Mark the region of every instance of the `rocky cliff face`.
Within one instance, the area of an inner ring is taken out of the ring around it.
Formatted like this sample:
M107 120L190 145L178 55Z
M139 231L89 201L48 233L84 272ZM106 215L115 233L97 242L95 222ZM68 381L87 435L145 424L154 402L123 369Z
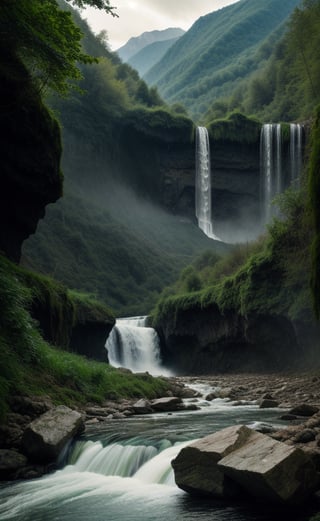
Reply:
M204 309L196 307L183 311L178 312L176 316L167 316L165 320L159 324L158 329L162 343L162 358L164 364L179 374L206 374L224 372L257 372L280 371L289 367L293 367L301 358L301 348L293 324L284 316L252 313L247 316L243 316L233 310L223 313L216 304Z
M91 148L88 142L77 140L71 127L65 130L65 141L64 154L66 165L66 172L77 175L77 183L88 193L96 191L99 186L100 193L109 191L112 183L122 183L141 195L165 207L170 212L195 221L195 149L194 132L190 126L182 135L175 129L158 128L156 134L154 128L137 127L136 121L129 122L114 129L113 134L116 143L107 142L101 147L96 143ZM250 143L243 142L243 137L240 132L238 141L230 141L223 136L219 139L211 138L212 186L212 208L214 225L217 235L227 242L236 242L249 240L260 232L260 173L259 150L259 133L254 141ZM90 171L90 177L86 174Z
M211 138L212 204L212 211L215 233L227 242L233 242L248 240L256 236L261 229L260 224L260 179L259 146L258 141L252 144L234 143L223 139L215 141ZM160 149L159 154L159 173L162 180L161 202L171 211L195 219L195 146L193 142L187 146L179 144L174 146Z
M62 179L59 168L61 151L60 132L57 123L43 105L39 95L32 86L28 73L22 64L13 56L0 56L3 61L0 70L0 95L2 102L0 126L1 135L0 148L1 174L0 209L0 250L13 260L18 261L20 257L22 242L35 231L39 219L44 216L46 204L57 200L62 194Z
M50 343L65 349L98 361L107 362L108 358L105 346L107 338L116 320L108 308L97 302L87 301L69 294L65 287L57 283L49 285L41 283L41 279L33 279L29 277L29 283L35 294L30 312L32 316L37 322L43 338Z

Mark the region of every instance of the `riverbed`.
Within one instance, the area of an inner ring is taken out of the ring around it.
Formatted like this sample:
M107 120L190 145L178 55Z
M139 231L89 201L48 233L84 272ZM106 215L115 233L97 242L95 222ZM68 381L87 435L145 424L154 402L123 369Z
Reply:
M198 410L130 417L122 420L109 420L97 425L88 426L85 432L67 451L63 468L40 479L25 482L3 484L0 489L0 519L22 521L125 521L166 521L170 520L185 521L271 521L288 518L292 521L305 521L315 511L316 505L284 512L281 508L256 504L254 500L238 504L212 500L192 498L176 487L170 463L185 444L230 425L245 424L257 429L261 423L279 428L285 424L280 419L284 409L262 409L254 402L235 406L231 398L220 398L210 401L205 400L208 389L207 383L188 382L202 394L197 400Z

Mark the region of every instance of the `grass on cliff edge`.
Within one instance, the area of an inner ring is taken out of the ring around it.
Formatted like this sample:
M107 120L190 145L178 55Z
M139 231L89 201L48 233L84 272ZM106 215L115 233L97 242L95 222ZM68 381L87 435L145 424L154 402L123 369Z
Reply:
M10 408L10 396L15 394L44 396L50 396L54 403L72 406L93 402L100 403L109 398L114 399L124 397L154 397L159 396L165 392L167 385L164 380L146 375L135 375L128 373L124 373L103 363L90 361L85 358L51 346L44 341L35 323L28 312L32 299L32 289L23 283L24 277L20 274L21 269L0 255L0 413L0 421L5 421L6 414Z

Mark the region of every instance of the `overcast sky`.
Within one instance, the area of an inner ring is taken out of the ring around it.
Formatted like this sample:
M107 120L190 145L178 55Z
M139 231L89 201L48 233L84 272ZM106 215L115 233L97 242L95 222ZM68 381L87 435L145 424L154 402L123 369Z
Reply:
M109 44L112 50L116 50L129 40L132 36L138 36L146 31L158 30L165 29L169 27L179 27L185 30L189 29L194 22L201 16L231 4L235 3L239 0L111 0L111 5L116 5L119 18L114 18L96 9L88 8L82 11L82 16L86 18L94 33L98 33L102 30L106 30L108 34Z

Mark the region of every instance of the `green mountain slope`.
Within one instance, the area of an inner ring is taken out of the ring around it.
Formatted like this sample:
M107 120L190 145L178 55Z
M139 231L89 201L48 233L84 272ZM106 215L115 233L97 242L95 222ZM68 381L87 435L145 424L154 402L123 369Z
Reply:
M160 93L166 100L171 102L178 101L184 103L196 118L200 116L206 109L210 102L231 90L235 82L253 72L270 53L275 42L281 35L284 29L284 23L298 4L300 0L251 0L240 0L239 2L200 18L183 37L171 47L159 63L146 74L145 78L149 85L156 85ZM262 44L264 45L262 53L256 54ZM271 42L266 41L272 35Z
M139 72L140 76L143 77L156 63L160 61L165 54L180 37L164 40L166 41L155 42L151 44L146 46L133 56L129 58L128 63L130 65Z
M293 12L288 24L288 30L280 41L273 46L273 51L263 66L248 78L238 81L231 92L225 94L211 104L203 120L206 124L217 118L225 117L229 112L240 111L245 114L253 114L262 121L304 121L309 120L320 100L319 80L320 76L320 63L317 50L320 44L320 0L310 2L306 0Z

